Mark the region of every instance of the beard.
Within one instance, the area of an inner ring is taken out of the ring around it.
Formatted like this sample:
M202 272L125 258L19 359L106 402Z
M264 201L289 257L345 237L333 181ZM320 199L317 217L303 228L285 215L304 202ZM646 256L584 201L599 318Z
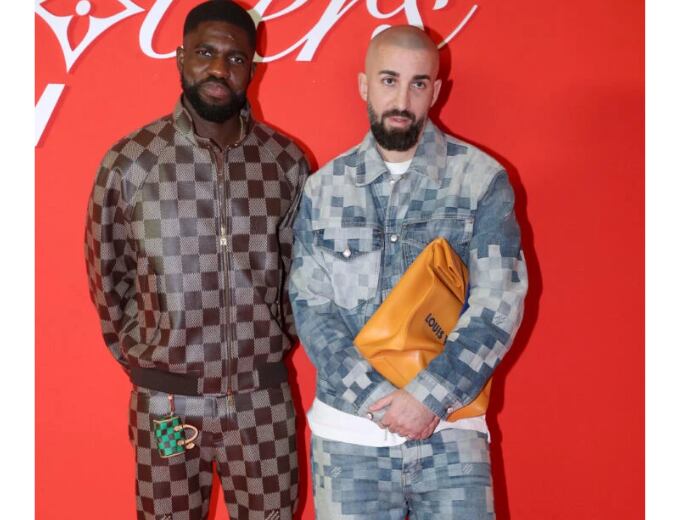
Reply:
M236 92L223 80L212 76L194 84L190 85L182 74L181 79L181 83L183 94L199 116L208 121L216 123L223 123L239 113L246 103L246 91ZM199 91L200 87L206 83L218 83L227 88L231 94L229 101L222 104L215 104L204 101L200 96Z
M424 125L425 117L417 120L414 114L408 111L395 109L384 112L379 118L369 101L368 109L370 128L374 137L379 145L386 150L393 151L405 151L410 149L416 145L421 131ZM405 129L398 129L388 130L385 125L385 119L391 116L397 116L411 119L411 125Z

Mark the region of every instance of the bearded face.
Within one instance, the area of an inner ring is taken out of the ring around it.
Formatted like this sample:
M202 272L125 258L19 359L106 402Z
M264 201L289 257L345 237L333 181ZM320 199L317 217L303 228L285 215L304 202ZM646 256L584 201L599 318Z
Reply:
M368 101L368 110L370 126L372 132L379 145L386 150L395 151L405 151L410 149L416 145L425 120L424 116L417 120L414 114L406 110L391 109L386 111L381 114L377 114L372 104ZM387 119L391 117L410 120L411 124L404 128L387 128Z
M188 81L183 74L181 80L182 89L185 97L196 111L199 116L205 120L217 123L223 123L239 113L246 103L246 94L245 90L236 93L223 79L217 78L211 76L203 80L190 85ZM221 94L215 98L208 97L204 99L201 94L207 91Z
M177 50L177 62L184 97L201 119L216 123L223 123L237 115L246 103L246 93L254 72L254 47L245 30L230 23L219 21L204 21L184 36L183 45Z

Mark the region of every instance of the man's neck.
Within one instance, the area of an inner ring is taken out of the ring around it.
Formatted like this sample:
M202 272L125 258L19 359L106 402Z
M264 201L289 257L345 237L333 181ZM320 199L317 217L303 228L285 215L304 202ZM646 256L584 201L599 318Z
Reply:
M410 161L416 153L417 145L409 149L402 152L394 150L385 150L382 146L378 145L378 151L385 162L398 163L403 162Z
M201 137L209 139L219 146L223 150L229 146L239 141L242 136L242 124L240 114L236 114L231 118L222 123L211 122L200 117L190 103L183 99L183 104L191 116L196 134Z

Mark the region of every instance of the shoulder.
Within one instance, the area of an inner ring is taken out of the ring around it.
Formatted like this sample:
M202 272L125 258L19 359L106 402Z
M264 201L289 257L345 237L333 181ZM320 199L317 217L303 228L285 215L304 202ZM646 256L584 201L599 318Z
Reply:
M167 115L133 131L115 143L108 151L102 161L102 167L110 170L117 169L124 177L134 170L142 170L148 172L157 162L164 150L174 143L176 134L171 115Z
M493 156L474 145L457 137L446 134L443 134L446 141L446 151L447 159L453 161L459 160L464 162L468 168L473 168L476 170L499 170L504 168Z
M498 176L506 175L504 166L491 155L478 147L462 139L444 133L446 153L447 174L458 183L475 198L481 198L486 192Z
M355 170L358 162L358 155L360 144L357 144L337 156L323 165L312 175L308 179L305 186L305 190L307 194L317 193L324 186L337 186L348 180L348 169ZM338 177L342 177L345 181L340 181Z
M97 187L104 188L101 197L109 190L114 190L122 194L122 200L129 204L145 181L148 175L157 164L159 159L164 152L176 142L176 131L173 123L172 116L168 115L154 121L132 132L115 143L107 152L101 162L95 183Z
M304 154L300 147L290 137L275 129L261 122L256 121L252 131L258 141L258 145L262 151L270 156L284 172L288 172L304 161L306 169L306 159Z

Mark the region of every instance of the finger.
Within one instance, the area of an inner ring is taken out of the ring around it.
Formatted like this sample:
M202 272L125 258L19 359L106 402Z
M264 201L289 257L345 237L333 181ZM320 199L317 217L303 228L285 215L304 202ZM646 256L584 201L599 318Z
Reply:
M428 437L432 435L436 428L439 423L438 417L437 419L436 417L426 429L426 436Z
M427 428L420 431L413 436L414 439L421 440L427 437L428 432L428 428Z
M389 431L396 434L403 435L403 428L400 427L396 425L387 425L386 428Z
M393 425L392 430L402 436L411 439L416 437L421 431L410 427L406 425Z
M369 411L374 412L379 410L389 405L393 398L391 394L387 396L380 399L374 403L369 407Z
M408 437L409 440L419 440L420 436L419 434L415 434L411 433L407 435L404 436Z
M408 433L409 433L407 428L406 428L401 424L397 421L395 420L388 424L386 424L388 430L392 433L404 436Z
M427 427L427 428L431 428L434 429L439 423L439 418L436 416L435 416Z
M429 429L429 434L428 436L433 434L440 422L439 418L437 417L435 417L432 422Z
M439 421L436 416L429 424L418 433L416 437L420 440L430 437L434 431Z
M432 428L428 428L419 433L415 438L418 440L423 440L429 438L434 430L433 426Z
M384 429L389 429L393 427L391 419L386 415L383 419L378 422L379 426Z
M400 423L398 417L395 417L393 412L391 408L388 408L385 412L381 420L382 423L388 426L395 426Z

